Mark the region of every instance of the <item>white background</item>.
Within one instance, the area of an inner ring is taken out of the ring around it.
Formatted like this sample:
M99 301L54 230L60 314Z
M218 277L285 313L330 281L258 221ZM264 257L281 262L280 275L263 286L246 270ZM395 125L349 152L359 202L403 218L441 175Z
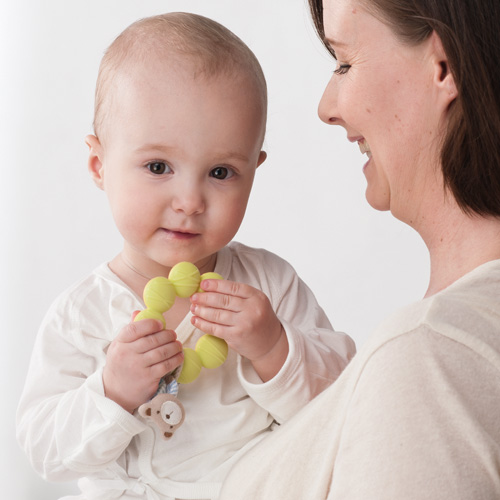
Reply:
M104 194L93 186L87 173L84 136L91 131L94 86L101 54L119 32L136 19L167 11L189 11L206 15L228 26L250 46L261 62L269 83L269 118L266 144L268 159L258 171L245 221L236 239L250 245L270 249L290 261L317 296L336 329L348 332L360 346L382 318L402 304L419 299L424 294L428 272L427 253L417 234L387 214L373 211L364 200L365 180L361 170L365 159L356 146L347 142L343 129L325 126L316 116L317 103L335 65L314 35L305 0L146 0L88 0L77 2L65 0L1 0L0 25L1 195L1 314L0 379L3 407L0 416L0 480L3 490L2 497L11 500L53 500L64 493L76 491L73 485L50 485L35 475L15 440L14 417L37 328L51 301L59 292L119 251L122 242L113 224Z

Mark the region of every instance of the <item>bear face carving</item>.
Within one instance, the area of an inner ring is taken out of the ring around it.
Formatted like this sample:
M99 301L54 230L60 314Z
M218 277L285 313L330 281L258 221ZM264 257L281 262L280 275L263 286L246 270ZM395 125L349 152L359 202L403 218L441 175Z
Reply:
M181 426L184 421L185 415L185 411L183 406L179 400L174 396L170 394L159 394L150 401L140 406L138 411L140 415L146 419L151 419L159 428L164 439L170 439L177 428Z

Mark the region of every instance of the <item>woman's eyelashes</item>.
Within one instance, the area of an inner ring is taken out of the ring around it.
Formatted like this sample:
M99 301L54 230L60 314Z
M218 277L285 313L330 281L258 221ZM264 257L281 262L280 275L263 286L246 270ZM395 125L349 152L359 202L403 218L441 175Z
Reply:
M161 175L166 173L170 173L171 171L170 167L164 162L156 161L147 164L146 167L151 173L157 175Z
M346 74L349 70L351 66L352 65L346 64L339 64L337 68L334 71L334 73L338 75L342 75Z

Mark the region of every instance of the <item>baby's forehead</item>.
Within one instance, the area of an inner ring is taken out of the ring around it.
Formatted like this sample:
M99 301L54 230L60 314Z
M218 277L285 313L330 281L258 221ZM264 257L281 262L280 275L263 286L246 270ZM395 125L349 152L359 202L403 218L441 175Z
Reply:
M132 94L140 93L151 87L162 87L167 88L180 81L186 82L186 92L191 83L195 81L196 87L201 90L213 85L225 85L229 84L237 90L248 93L248 98L261 100L263 104L267 104L266 89L250 67L242 65L222 65L215 67L211 65L207 66L204 61L195 56L183 54L175 51L166 51L161 54L149 54L145 57L136 57L129 55L126 59L122 60L120 65L115 67L109 77L109 83L104 89L103 100L111 99L117 101L128 97Z
M101 110L104 114L100 131L109 136L119 123L126 121L137 122L137 116L157 117L160 112L164 118L173 117L180 106L192 110L191 105L195 103L205 108L208 102L219 102L222 108L225 100L238 103L233 109L233 113L240 115L243 108L252 107L252 115L260 122L265 130L267 103L257 80L248 69L240 67L227 68L218 72L207 72L191 57L169 53L166 57L151 57L139 59L128 58L127 63L116 68L112 84L108 87ZM185 116L194 116L186 111ZM218 116L215 108L213 116ZM176 107L175 112L170 106Z

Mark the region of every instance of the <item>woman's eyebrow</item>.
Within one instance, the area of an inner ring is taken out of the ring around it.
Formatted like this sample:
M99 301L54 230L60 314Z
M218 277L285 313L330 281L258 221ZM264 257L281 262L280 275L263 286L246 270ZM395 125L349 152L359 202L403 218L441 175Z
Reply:
M335 40L333 38L329 37L325 37L324 39L330 46L341 47L346 47L347 45L346 43L341 41Z
M327 44L330 52L332 53L335 58L336 58L336 54L334 48L335 47L342 48L347 46L348 45L344 42L335 40L333 38L329 37L325 37L324 40L325 44Z

